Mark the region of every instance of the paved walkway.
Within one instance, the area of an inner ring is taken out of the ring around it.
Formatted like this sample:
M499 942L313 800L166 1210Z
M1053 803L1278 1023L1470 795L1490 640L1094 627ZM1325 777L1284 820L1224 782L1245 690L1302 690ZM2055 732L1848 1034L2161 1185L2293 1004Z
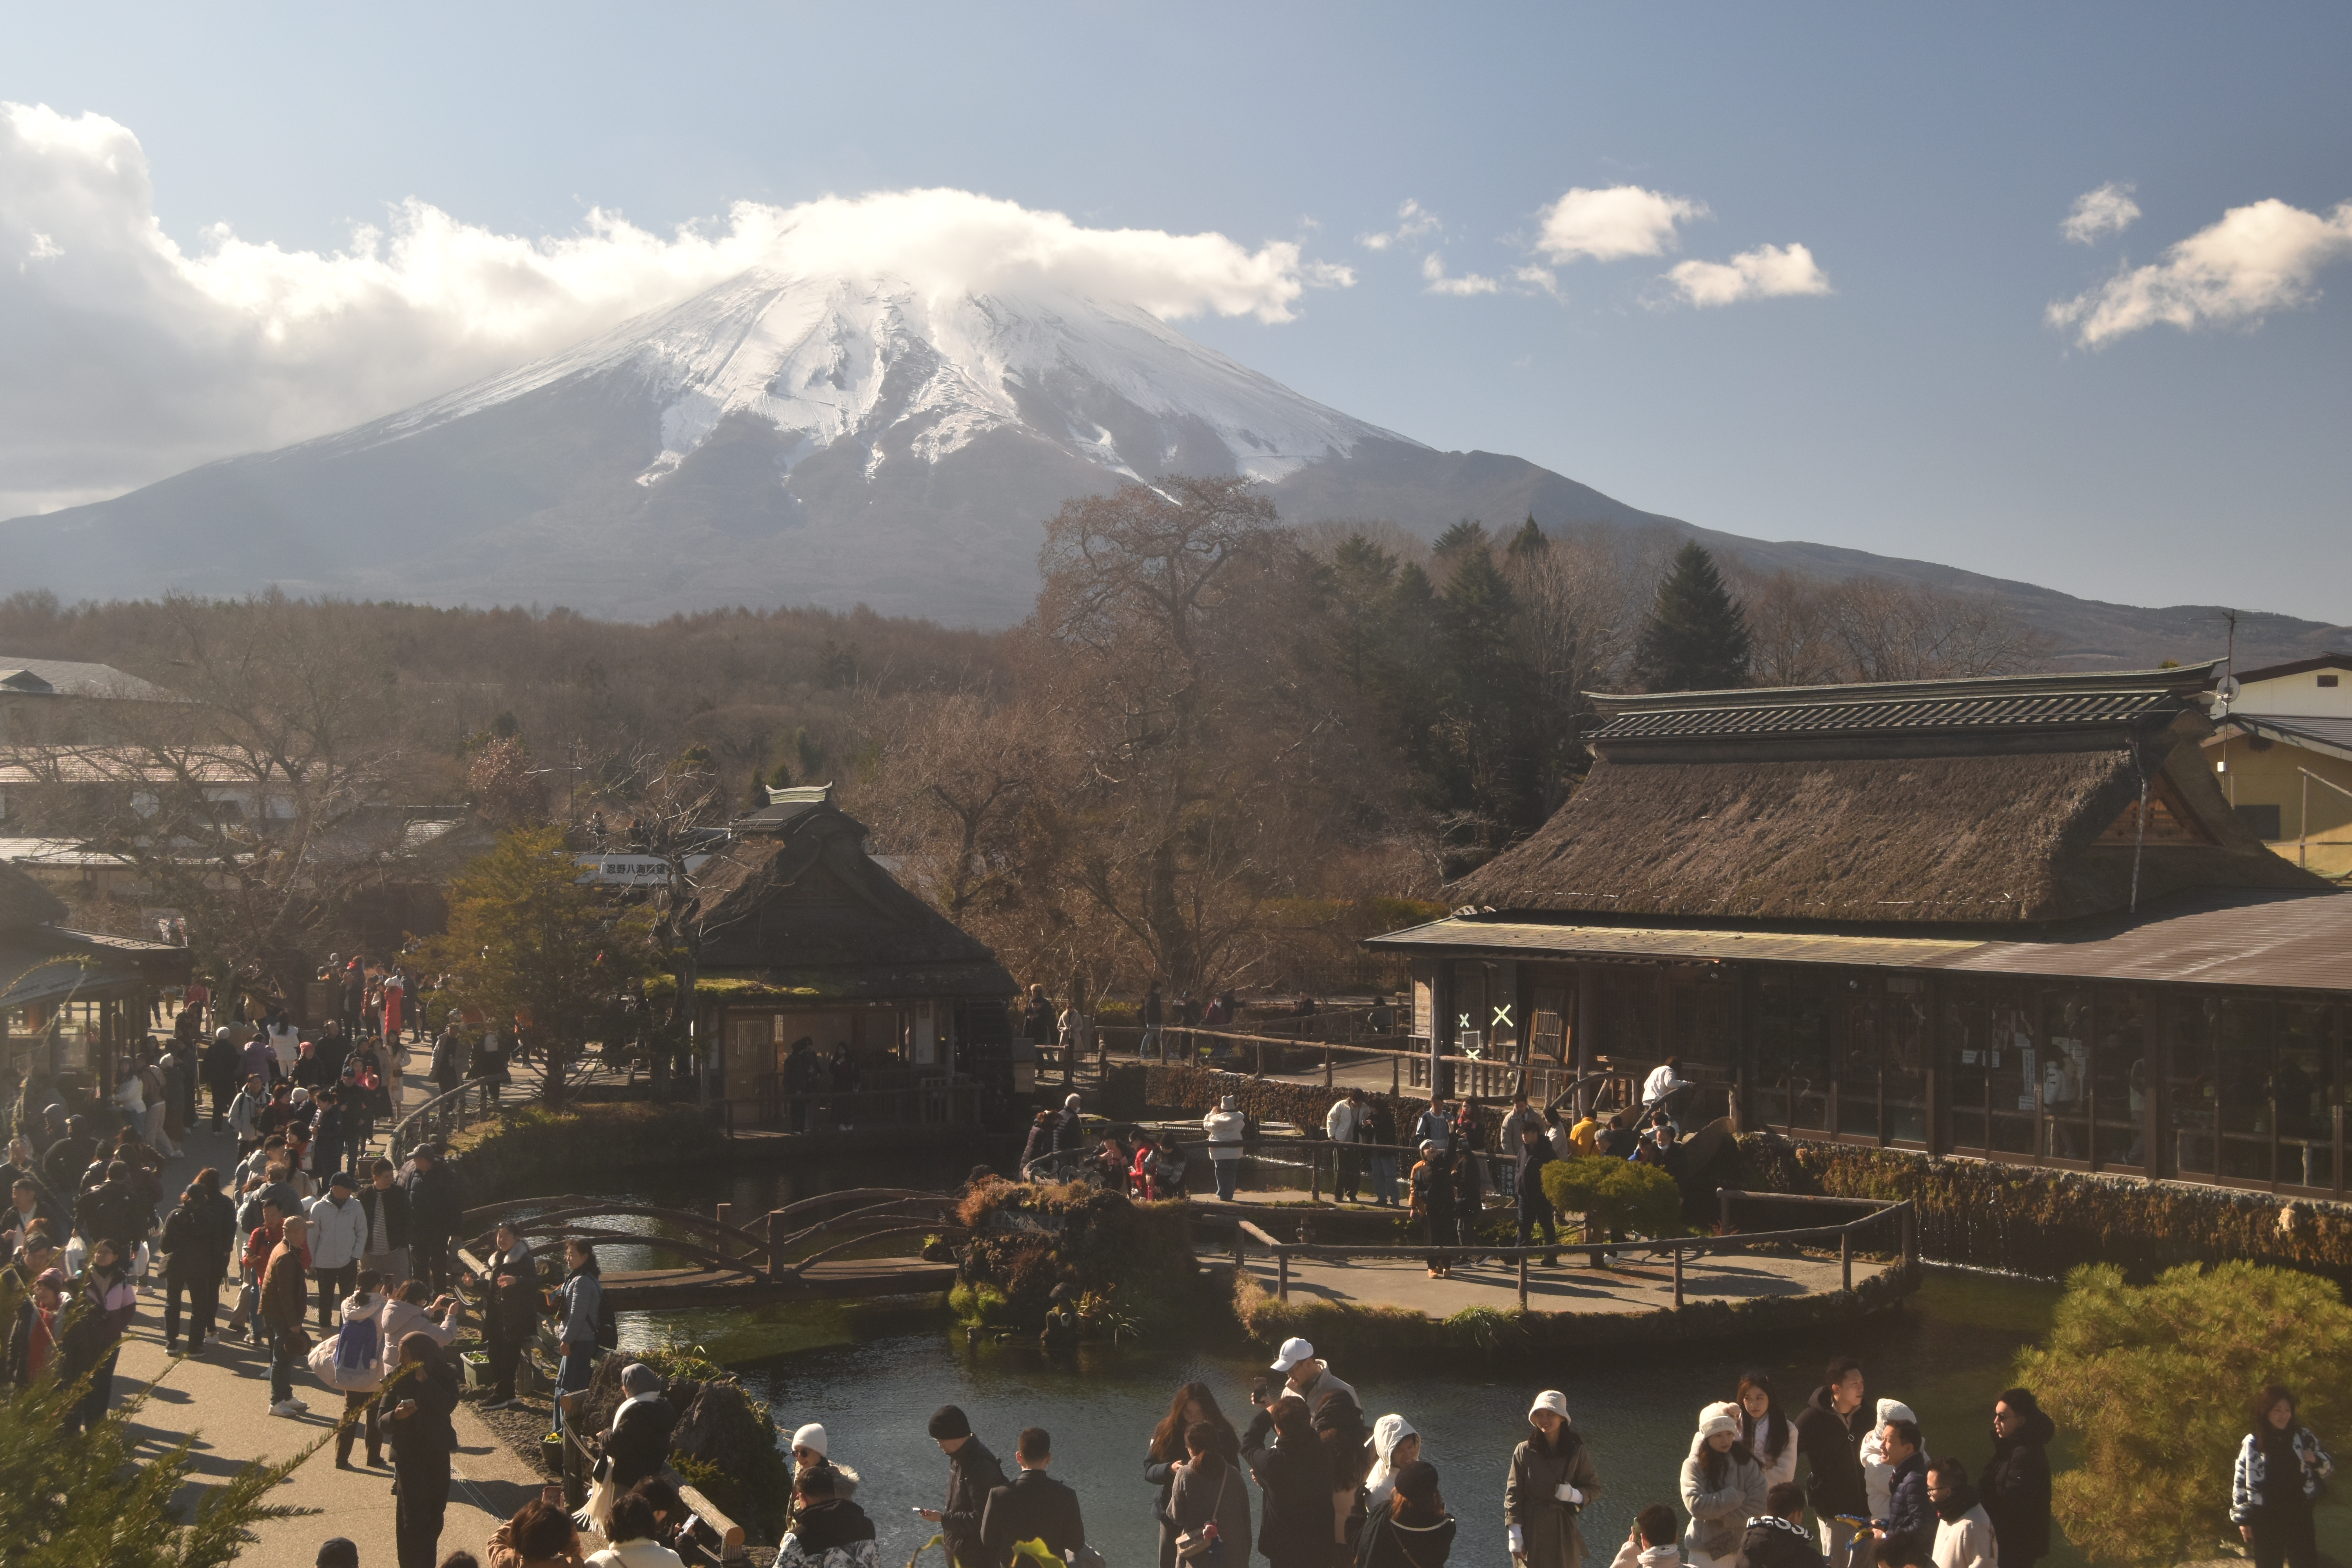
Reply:
M214 1340L201 1357L166 1358L161 1338L163 1295L142 1289L136 1320L125 1337L113 1388L119 1405L152 1381L157 1384L133 1423L150 1457L194 1432L196 1466L182 1500L186 1504L250 1459L283 1460L320 1439L331 1439L342 1400L303 1369L297 1372L294 1391L313 1407L306 1417L289 1418L268 1415L268 1363L265 1350L243 1341ZM311 1568L320 1542L341 1534L358 1544L362 1568L389 1568L394 1560L394 1507L389 1469L365 1470L364 1436L354 1446L352 1471L336 1470L331 1443L303 1464L272 1500L321 1510L317 1514L264 1525L238 1562L262 1568ZM459 1445L440 1555L461 1547L481 1555L490 1531L541 1489L542 1479L461 1403L453 1416ZM205 1097L205 1121L184 1136L182 1155L165 1165L163 1177L167 1210L202 1166L226 1169L236 1157L233 1136L208 1131L209 1095ZM436 1089L422 1073L423 1052L411 1047L402 1112L429 1099ZM223 1290L222 1319L235 1301L234 1276Z

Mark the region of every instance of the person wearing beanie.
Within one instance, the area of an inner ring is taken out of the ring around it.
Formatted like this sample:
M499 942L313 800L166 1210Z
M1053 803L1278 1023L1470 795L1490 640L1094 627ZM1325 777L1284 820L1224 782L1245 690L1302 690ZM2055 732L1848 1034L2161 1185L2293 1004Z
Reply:
M1590 1448L1572 1426L1563 1394L1549 1389L1537 1396L1528 1412L1529 1436L1518 1444L1510 1459L1505 1496L1505 1515L1511 1555L1518 1568L1581 1568L1587 1554L1579 1521L1580 1512L1601 1488Z
M791 1436L791 1455L795 1477L817 1471L829 1472L830 1479L824 1497L846 1501L853 1498L861 1479L855 1469L830 1458L828 1435L822 1424L809 1423L795 1430ZM802 1493L796 1488L788 1505L784 1529L791 1532L803 1507Z
M1681 1472L1681 1500L1691 1520L1683 1540L1684 1554L1693 1568L1737 1568L1748 1521L1766 1510L1768 1488L1763 1470L1743 1440L1739 1406L1726 1401L1702 1408L1698 1428Z
M2000 1568L1992 1524L1979 1503L1964 1465L1948 1458L1933 1461L1927 1468L1927 1494L1937 1520L1931 1556L1935 1568Z
M1681 1568L1682 1559L1673 1510L1662 1504L1654 1504L1641 1511L1612 1561L1612 1568Z
M1804 1527L1805 1493L1802 1487L1790 1480L1773 1484L1767 1493L1767 1511L1749 1520L1742 1546L1746 1568L1823 1568L1823 1559L1811 1534Z
M927 1426L929 1436L950 1458L948 1493L942 1509L919 1510L922 1518L939 1524L951 1568L996 1568L996 1563L981 1538L988 1496L1007 1482L998 1460L974 1435L963 1411L950 1404L936 1411Z
M1865 1484L1867 1518L1885 1518L1891 1505L1894 1465L1885 1458L1884 1434L1888 1422L1902 1421L1916 1425L1916 1415L1907 1405L1894 1399L1881 1398L1875 1404L1875 1421L1870 1432L1863 1437L1857 1448ZM1933 1457L1922 1447L1919 1455L1922 1470Z
M1356 1549L1356 1562L1363 1568L1438 1568L1448 1561L1457 1529L1456 1520L1447 1510L1438 1486L1438 1472L1428 1461L1414 1459L1395 1470L1393 1490L1381 1505L1368 1511Z

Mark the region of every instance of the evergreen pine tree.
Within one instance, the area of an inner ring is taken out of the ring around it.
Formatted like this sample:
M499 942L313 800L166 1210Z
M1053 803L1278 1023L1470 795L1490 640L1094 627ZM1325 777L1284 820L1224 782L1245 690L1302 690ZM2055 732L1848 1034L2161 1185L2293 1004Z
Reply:
M1741 605L1731 596L1708 552L1694 541L1679 550L1661 584L1636 649L1636 669L1648 691L1720 689L1747 684L1750 660L1750 638Z
M1507 553L1515 562L1528 561L1539 556L1549 548L1549 541L1531 513L1527 518L1522 528L1510 541Z
M747 808L754 811L764 808L768 804L765 783L761 770L755 766L749 779L747 800Z

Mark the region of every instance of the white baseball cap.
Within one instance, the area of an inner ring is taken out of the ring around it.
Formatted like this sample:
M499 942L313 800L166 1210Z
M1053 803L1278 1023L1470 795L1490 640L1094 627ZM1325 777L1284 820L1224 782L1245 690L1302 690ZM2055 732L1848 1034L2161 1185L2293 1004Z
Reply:
M1538 1395L1531 1405L1528 1415L1531 1422L1538 1412L1549 1411L1559 1415L1565 1420L1569 1419L1570 1415L1563 1393L1548 1389Z
M1305 1339L1293 1337L1281 1345L1276 1358L1271 1364L1273 1371L1287 1373L1303 1362L1315 1359L1316 1352L1312 1344Z

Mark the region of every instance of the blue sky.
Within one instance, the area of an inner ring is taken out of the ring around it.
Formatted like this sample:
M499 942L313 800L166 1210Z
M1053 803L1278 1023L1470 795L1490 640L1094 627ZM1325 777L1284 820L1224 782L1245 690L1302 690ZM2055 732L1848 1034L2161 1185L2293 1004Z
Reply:
M1855 545L2136 603L2219 602L2352 622L2352 8L2083 6L581 6L106 10L10 5L0 100L109 119L137 139L163 234L194 257L224 223L244 242L332 254L407 197L501 236L572 236L595 206L660 236L688 221L722 227L730 205L946 185L1066 214L1081 226L1222 234L1250 252L1278 241L1355 280L1300 294L1291 321L1195 314L1183 329L1316 398L1436 446L1516 452L1638 505L1735 532ZM148 399L108 384L106 279L13 298L0 267L0 346L57 341L74 352L0 355L0 415L49 406L56 363L100 383L67 426L0 447L0 492L71 500L294 428L282 412L224 415L122 456L80 430ZM1645 257L1546 256L1545 216L1568 191L1629 186L1699 205ZM1828 290L1698 306L1666 279L1678 263L1723 264L1767 247L1802 246ZM94 246L44 238L54 202L22 160L0 167L0 247L79 266ZM2078 196L2124 184L2137 218L2080 245L2060 232ZM393 367L343 361L343 380L409 396ZM1440 226L1370 248L1409 200ZM270 395L242 383L206 395L220 409L260 409ZM1430 256L1450 279L1493 279L1492 293L1432 292ZM170 375L125 352L140 380Z

